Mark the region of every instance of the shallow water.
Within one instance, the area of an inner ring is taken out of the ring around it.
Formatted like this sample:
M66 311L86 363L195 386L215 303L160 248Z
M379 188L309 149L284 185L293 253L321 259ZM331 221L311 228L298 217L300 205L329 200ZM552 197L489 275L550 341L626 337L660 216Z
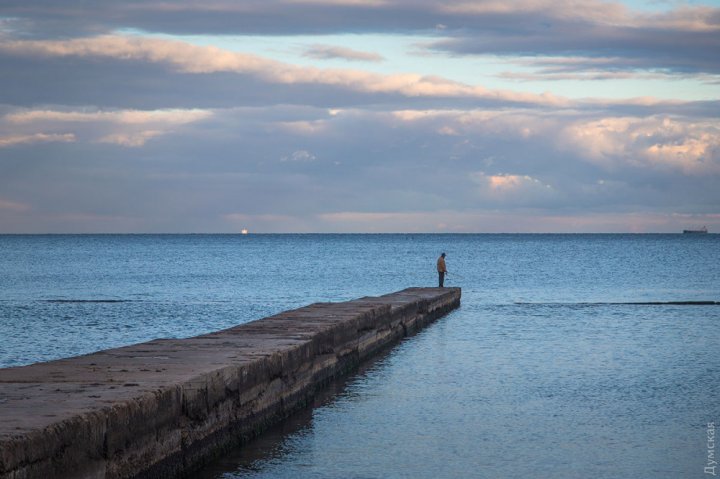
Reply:
M409 286L435 284L434 261L440 251L448 251L449 285L463 286L462 307L404 342L345 383L319 407L298 416L295 421L205 469L203 477L537 477L660 478L701 477L707 460L707 422L720 420L720 324L720 305L631 304L635 303L720 300L720 236L686 237L679 235L287 235L187 236L0 236L0 310L1 364L7 366L66 356L158 337L184 337L222 328L315 301L339 300L394 291Z

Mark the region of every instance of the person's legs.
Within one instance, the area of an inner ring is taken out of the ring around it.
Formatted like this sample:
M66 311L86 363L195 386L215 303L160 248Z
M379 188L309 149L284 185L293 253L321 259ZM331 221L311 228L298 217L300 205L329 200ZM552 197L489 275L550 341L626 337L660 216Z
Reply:
M443 272L439 272L439 287L444 287L444 279L445 273Z

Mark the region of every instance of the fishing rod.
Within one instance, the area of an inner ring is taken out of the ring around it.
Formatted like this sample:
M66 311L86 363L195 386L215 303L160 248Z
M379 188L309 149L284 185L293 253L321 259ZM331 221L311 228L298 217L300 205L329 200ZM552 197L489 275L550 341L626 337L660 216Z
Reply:
M461 280L465 280L465 277L456 273L453 272L453 277ZM446 275L449 275L449 272L446 272Z

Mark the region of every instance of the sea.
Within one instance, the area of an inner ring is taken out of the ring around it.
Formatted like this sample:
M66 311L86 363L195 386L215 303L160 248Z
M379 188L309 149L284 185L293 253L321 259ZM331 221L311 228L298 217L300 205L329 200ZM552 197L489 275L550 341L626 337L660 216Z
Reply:
M214 331L315 302L340 301L389 293L413 286L436 286L435 259L444 251L449 272L445 285L462 287L462 306L363 366L358 372L329 386L313 405L244 447L229 452L197 473L201 479L240 478L693 478L708 477L712 461L718 461L714 428L720 424L720 257L720 235L644 234L327 234L238 235L0 235L0 368L26 365L159 338L183 338Z

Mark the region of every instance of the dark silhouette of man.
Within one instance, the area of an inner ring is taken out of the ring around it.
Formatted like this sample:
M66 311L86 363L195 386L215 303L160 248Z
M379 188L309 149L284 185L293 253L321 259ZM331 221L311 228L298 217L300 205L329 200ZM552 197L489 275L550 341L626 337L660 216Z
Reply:
M439 287L442 288L444 287L444 278L447 271L445 261L446 253L443 252L440 256L437 261L437 268L439 279Z

